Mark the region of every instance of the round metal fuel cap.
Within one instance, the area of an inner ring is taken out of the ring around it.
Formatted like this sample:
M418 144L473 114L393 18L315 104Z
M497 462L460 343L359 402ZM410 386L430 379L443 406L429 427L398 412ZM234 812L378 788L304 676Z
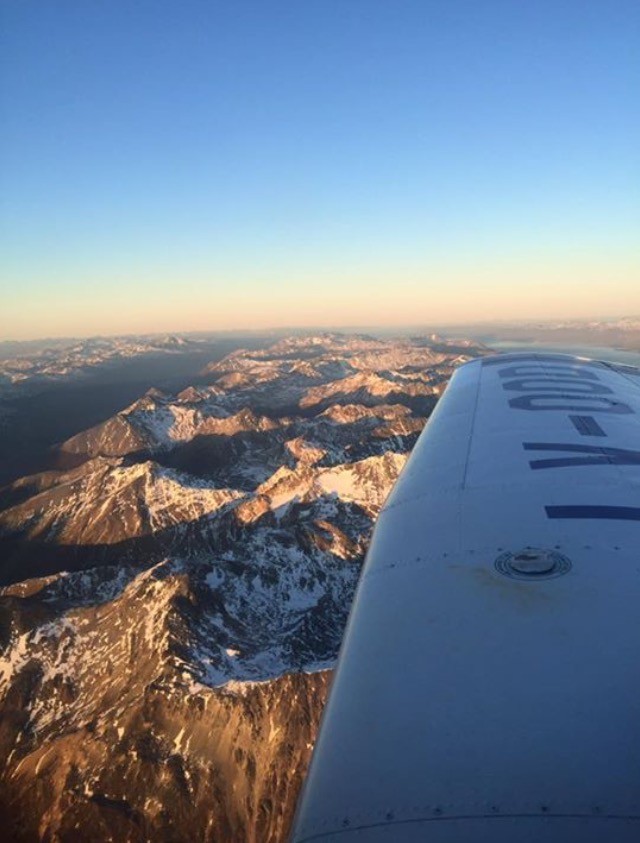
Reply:
M568 572L572 566L568 558L554 550L549 550L528 547L516 552L507 552L500 555L495 562L496 570L503 575L516 579L533 580L555 578Z

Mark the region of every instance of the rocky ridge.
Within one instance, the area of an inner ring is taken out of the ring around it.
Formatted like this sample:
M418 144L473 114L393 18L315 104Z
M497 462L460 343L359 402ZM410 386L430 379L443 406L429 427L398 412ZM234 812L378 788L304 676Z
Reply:
M59 469L23 478L0 491L0 648L0 812L11 840L73 841L91 827L92 840L284 841L308 760L353 593L375 518L460 355L459 347L430 349L424 342L386 342L366 337L322 335L283 339L265 351L235 352L206 370L206 383L174 396L152 391L116 416L59 446Z

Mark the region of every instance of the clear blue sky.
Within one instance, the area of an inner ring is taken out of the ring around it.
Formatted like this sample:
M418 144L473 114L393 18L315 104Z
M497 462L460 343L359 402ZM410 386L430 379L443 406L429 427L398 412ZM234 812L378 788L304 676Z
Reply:
M4 0L1 11L1 171L0 338L304 324L402 324L498 318L640 313L640 3L636 0L437 0L254 0L173 0Z

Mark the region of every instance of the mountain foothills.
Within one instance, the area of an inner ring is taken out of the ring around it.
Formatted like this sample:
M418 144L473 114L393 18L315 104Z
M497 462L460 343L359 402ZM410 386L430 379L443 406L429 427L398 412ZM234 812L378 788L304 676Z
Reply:
M0 489L0 814L4 839L22 841L284 841L314 741L345 623L374 520L456 364L484 352L468 341L446 342L437 338L396 341L331 334L281 339L266 350L239 350L206 367L195 386L172 395L153 389L123 411L57 446L48 470L22 478Z

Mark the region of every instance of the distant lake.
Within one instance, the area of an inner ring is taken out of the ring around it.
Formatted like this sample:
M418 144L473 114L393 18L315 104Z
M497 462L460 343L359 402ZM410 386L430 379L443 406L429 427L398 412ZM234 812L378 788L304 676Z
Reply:
M525 341L506 340L486 342L487 346L497 351L504 352L520 352L525 351L540 352L545 350L602 360L627 364L640 367L640 353L622 350L607 346L585 345L575 345L547 342L534 343Z

